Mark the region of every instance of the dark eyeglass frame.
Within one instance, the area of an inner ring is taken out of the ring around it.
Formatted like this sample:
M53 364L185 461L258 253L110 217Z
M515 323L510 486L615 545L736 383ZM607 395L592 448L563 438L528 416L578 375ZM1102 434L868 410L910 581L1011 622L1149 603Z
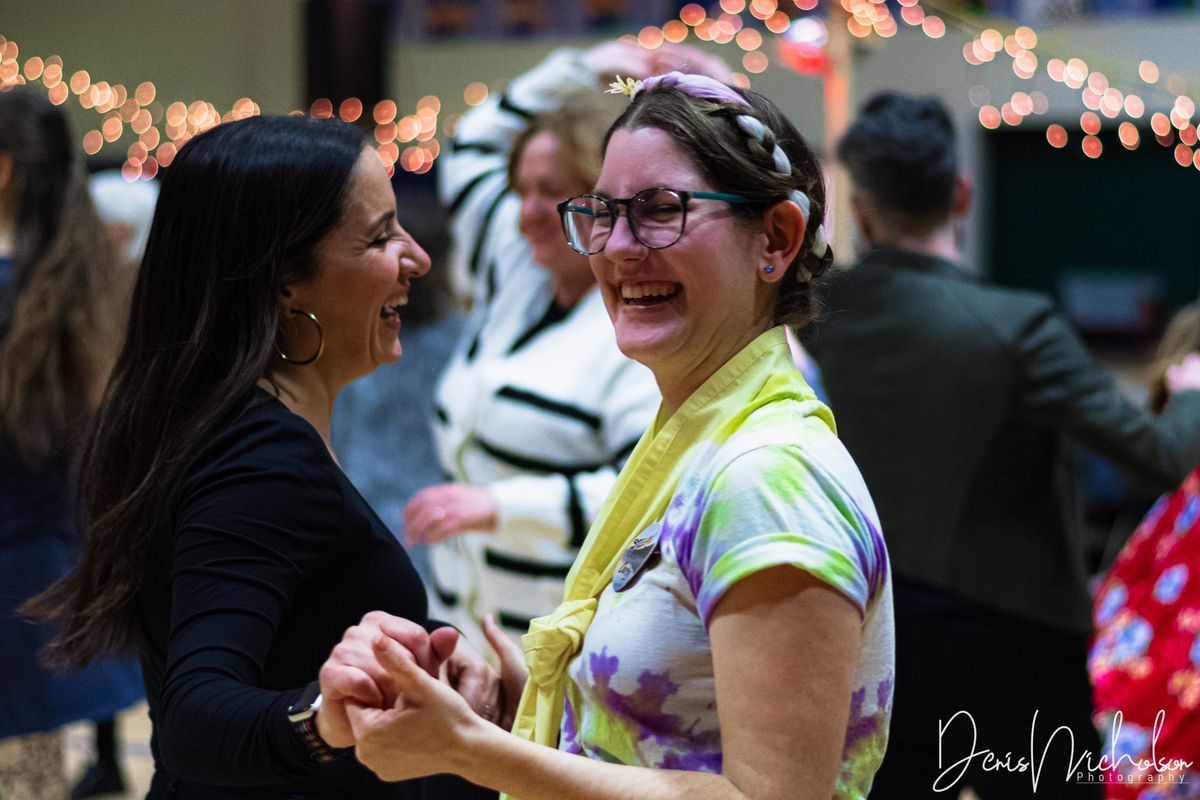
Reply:
M574 244L567 224L567 213L571 212L594 216L591 209L573 204L584 197L597 200L606 207L613 220L614 227L619 214L620 205L626 208L626 218L633 236L641 244L651 249L664 249L676 243L685 235L688 203L692 199L712 199L734 204L742 204L755 202L745 196L726 193L702 191L683 191L662 187L649 187L628 198L604 198L593 194L575 195L561 202L556 206L568 245L577 252L584 255L592 255L602 252L607 244L607 237L603 246L591 252ZM678 234L670 243L655 246L643 240L639 233L636 218L628 213L632 203L659 192L667 192L679 198L681 210L681 217Z

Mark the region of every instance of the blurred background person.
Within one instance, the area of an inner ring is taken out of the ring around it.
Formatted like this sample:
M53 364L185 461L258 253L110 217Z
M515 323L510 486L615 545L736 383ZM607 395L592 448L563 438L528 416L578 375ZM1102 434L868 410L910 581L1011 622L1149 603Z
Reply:
M1175 491L1160 498L1123 549L1096 593L1094 616L1096 635L1088 663L1094 687L1095 713L1106 754L1115 743L1115 756L1129 755L1119 766L1124 780L1105 783L1105 798L1120 800L1200 796L1200 771L1195 766L1166 771L1137 769L1131 762L1159 759L1195 760L1200 750L1200 467L1193 470ZM1171 385L1179 382L1182 369L1200 370L1200 361L1194 360L1181 367L1180 360L1200 350L1200 304L1193 304L1178 312L1169 324L1156 353L1149 384L1151 410L1160 414L1172 401ZM1164 794L1164 788L1184 793Z
M451 210L455 271L460 285L473 281L473 310L465 334L437 390L435 432L441 464L451 481L418 492L404 512L409 542L430 544L435 611L479 640L479 622L490 613L515 637L526 632L531 618L551 612L561 598L563 580L618 471L652 418L660 396L650 371L620 354L587 258L567 246L557 211L559 201L591 190L599 170L601 136L620 109L600 89L617 74L645 76L668 60L713 59L683 48L652 52L624 44L606 43L585 51L561 49L515 81L500 95L463 118L441 164L443 198Z
M118 262L123 266L129 266L136 270L143 256L158 196L158 184L153 181L141 180L127 181L119 170L106 170L94 174L89 178L88 186L92 199L114 249Z
M403 510L416 491L443 481L443 473L435 448L432 429L434 390L459 337L465 317L452 301L447 264L449 238L446 214L434 204L401 203L398 208L398 220L430 256L431 269L420 281L412 282L404 319L405 354L402 367L386 366L348 385L339 396L333 417L332 444L343 470L398 538L403 539ZM425 547L413 546L407 552L428 581L428 555Z
M81 538L75 484L79 438L95 408L117 352L127 307L127 281L120 273L88 194L78 146L64 113L39 92L18 88L0 92L0 641L0 798L17 800L66 797L61 725L78 719L107 719L142 698L141 679L135 667L124 662L103 659L80 671L58 672L40 666L39 655L54 632L53 626L33 623L17 614L17 606L65 575L75 562ZM116 751L100 755L115 767Z
M91 175L88 180L89 192L112 249L119 272L118 279L130 290L143 254L158 195L157 183L141 180L127 181L119 170L108 170ZM115 717L94 721L93 752L94 758L71 791L72 800L79 800L101 794L125 791L126 781L120 767L121 753L118 725ZM129 668L139 674L136 661L129 660Z
M1077 750L1098 751L1086 665L1091 607L1081 531L1067 519L1074 488L1063 478L1064 442L1079 441L1151 487L1174 488L1200 457L1200 379L1189 379L1157 420L1125 399L1112 376L1094 363L1076 334L1045 295L988 286L962 269L958 223L970 207L971 183L959 170L954 128L939 100L884 93L868 100L836 150L850 174L853 217L870 251L852 268L835 274L825 317L806 339L821 371L840 435L859 466L877 504L895 571L897 691L889 749L871 795L886 800L927 795L940 773L939 752L951 763L972 751L972 727L957 712L972 714L981 745L1000 753L1028 749L1034 713L1044 737L1063 724L1072 730ZM1012 796L1029 777L976 766L961 779L985 798ZM1099 783L1055 782L1054 796L1099 796ZM1050 758L1061 759L1067 739L1057 738Z

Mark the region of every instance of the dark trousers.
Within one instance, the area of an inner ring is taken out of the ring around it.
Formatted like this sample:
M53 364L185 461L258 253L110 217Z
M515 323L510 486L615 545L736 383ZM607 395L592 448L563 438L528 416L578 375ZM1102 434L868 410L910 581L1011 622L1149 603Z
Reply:
M897 576L894 583L896 624L896 692L887 752L870 794L871 800L913 800L917 798L957 798L963 788L971 786L982 800L1008 800L1012 798L1101 798L1102 786L1087 772L1086 759L1077 771L1071 767L1089 750L1094 764L1100 757L1100 741L1091 721L1091 692L1086 666L1088 636L1042 626ZM1031 778L1037 772L1036 792Z

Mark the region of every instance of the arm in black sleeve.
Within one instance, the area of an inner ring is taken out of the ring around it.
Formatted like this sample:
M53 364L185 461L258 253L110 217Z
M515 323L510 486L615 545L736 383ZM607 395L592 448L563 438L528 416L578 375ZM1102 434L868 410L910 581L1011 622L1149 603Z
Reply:
M1200 461L1200 392L1186 391L1175 396L1165 413L1158 418L1132 404L1121 392L1110 373L1095 364L1076 334L1048 302L1042 301L1021 329L1015 354L1022 377L1018 406L1030 420L1065 433L1128 472L1135 480L1158 492L1173 490Z
M266 431L256 430L238 440L235 446L185 484L177 520L166 671L156 721L156 741L166 770L178 777L212 785L236 786L275 783L302 777L317 769L285 717L300 688L264 689L264 666L275 645L275 636L297 593L333 558L343 524L344 502L332 463L317 440L276 426Z

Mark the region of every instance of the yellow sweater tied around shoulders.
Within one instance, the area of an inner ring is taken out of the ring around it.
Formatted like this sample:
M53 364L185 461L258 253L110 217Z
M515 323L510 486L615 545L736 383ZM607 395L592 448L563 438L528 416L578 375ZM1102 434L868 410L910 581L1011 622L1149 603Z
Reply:
M567 667L578 653L597 608L598 598L610 582L623 554L637 534L663 516L696 446L705 443L718 445L726 441L756 408L781 400L815 401L815 396L794 365L782 326L762 333L716 372L665 422L659 417L636 446L599 513L566 580L563 603L550 615L534 619L522 640L529 676L512 731L525 739L553 747L557 744L568 684ZM834 422L827 408L818 411L832 430Z

